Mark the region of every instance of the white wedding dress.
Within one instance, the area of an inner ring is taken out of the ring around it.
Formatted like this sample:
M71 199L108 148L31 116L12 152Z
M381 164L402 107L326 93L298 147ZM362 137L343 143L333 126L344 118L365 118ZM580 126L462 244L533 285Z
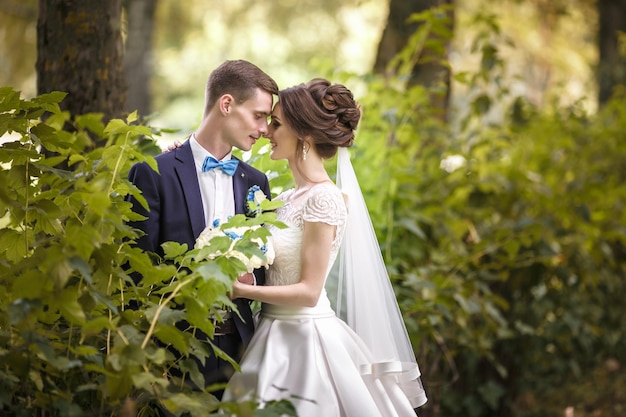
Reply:
M389 375L375 376L371 371L373 358L366 345L347 324L336 316L324 289L315 307L295 307L263 304L257 329L240 363L241 371L234 374L227 387L222 400L231 401L255 400L262 403L273 400L287 399L294 403L299 417L412 417L416 415L412 405L394 377ZM346 225L347 211L341 191L333 184L322 182L299 196L290 189L276 198L286 203L278 210L278 219L288 225L286 229L271 228L275 259L266 274L266 285L286 285L299 282L302 237L304 222L324 222L337 227L327 272L329 272L337 256Z

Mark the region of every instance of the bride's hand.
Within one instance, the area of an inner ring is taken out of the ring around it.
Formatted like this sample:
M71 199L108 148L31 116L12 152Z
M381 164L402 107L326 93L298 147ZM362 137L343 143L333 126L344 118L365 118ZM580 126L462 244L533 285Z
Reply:
M166 153L174 150L177 148L178 148L182 147L182 143L180 141L176 140L171 144L168 145L166 149L163 150L163 153Z
M250 284L245 284L241 282L237 279L233 284L232 289L231 300L237 299L242 297L241 292L243 288Z

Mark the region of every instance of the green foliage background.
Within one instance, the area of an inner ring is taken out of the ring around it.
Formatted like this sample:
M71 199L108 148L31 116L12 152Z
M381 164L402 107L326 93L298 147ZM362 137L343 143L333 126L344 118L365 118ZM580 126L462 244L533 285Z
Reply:
M478 16L473 49L481 60L477 72L455 74L457 81L465 85L470 106L456 127L444 126L428 106L429 95L438 92L405 85L405 68L410 68L412 53L424 39L418 32L398 58L396 79L368 79L368 94L362 100L365 116L353 157L392 277L422 367L423 377L432 402L420 414L450 416L558 416L569 406L579 414L621 415L625 410L624 379L626 312L618 307L626 292L626 218L623 210L626 199L626 109L623 92L617 92L612 102L596 114L588 114L578 105L535 108L499 83L506 66L499 53L501 32L493 15ZM491 112L494 107L505 108L503 119L495 122ZM444 165L452 156L461 163L454 167Z
M621 306L625 295L626 227L624 204L626 197L626 109L623 92L599 112L591 115L578 105L534 107L497 82L506 66L499 53L500 31L492 16L482 16L477 22L478 33L472 47L481 61L477 71L456 74L457 81L465 86L470 106L456 126L446 126L428 105L432 92L405 82L414 47L424 40L419 32L397 61L395 78L331 73L330 77L366 92L359 98L365 114L351 154L419 360L430 401L419 413L423 416L561 416L569 406L578 414L621 415L626 407L624 384L626 311ZM11 88L0 89L0 133L15 131L20 138L0 146L0 191L2 228L0 232L0 408L15 415L33 415L35 410L46 410L51 416L124 415L126 407L146 413L143 405L159 400L174 412L186 410L200 417L218 406L210 393L194 393L161 376L173 359L151 340L155 338L201 356L209 353L172 325L180 317L211 333L205 312L229 301L225 295L240 266L224 261L208 265L180 246L167 245L168 261L154 266L151 258L129 245L135 235L123 223L133 215L124 197L137 191L124 179L130 165L160 151L149 138L159 133L135 124L133 116L102 125L97 115L71 116L58 111L60 92L23 101ZM269 173L274 193L291 185L284 163L270 161L262 144L257 145L250 161ZM128 277L128 266L153 278L136 287ZM167 301L171 294L188 305L187 311L174 310ZM92 138L108 138L105 148L90 149ZM253 415L255 404L239 405L239 415ZM124 308L131 297L143 303L137 311ZM265 415L277 415L285 403L279 403ZM492 116L495 107L506 110L500 120Z

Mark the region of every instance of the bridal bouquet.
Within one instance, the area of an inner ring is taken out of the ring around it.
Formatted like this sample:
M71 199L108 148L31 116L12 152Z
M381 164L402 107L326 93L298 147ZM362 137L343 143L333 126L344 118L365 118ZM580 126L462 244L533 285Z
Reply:
M261 267L267 267L273 263L275 254L269 238L269 231L259 225L230 227L228 222L223 223L217 218L212 225L203 230L196 240L195 244L195 248L202 248L211 245L215 250L207 255L206 258L212 260L220 256L237 259L243 263L249 272Z

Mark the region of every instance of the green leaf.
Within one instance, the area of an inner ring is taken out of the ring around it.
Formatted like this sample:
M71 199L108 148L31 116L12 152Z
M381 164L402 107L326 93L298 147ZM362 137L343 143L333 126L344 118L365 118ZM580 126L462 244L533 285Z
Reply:
M5 112L20 108L20 92L15 90L11 87L0 87L0 112Z
M25 298L38 299L44 295L44 293L52 289L52 283L47 277L39 271L32 269L23 272L19 275L19 279L13 279L11 288L12 296L16 299Z
M102 121L104 115L101 113L90 113L88 114L75 116L75 120L76 124L82 129L86 129L94 133L99 137L104 137L104 125Z
M32 102L38 104L42 105L49 104L57 104L61 102L66 97L68 93L59 91L51 91L53 92L41 94L38 96L32 99Z
M109 317L102 316L90 320L86 320L81 327L82 337L83 340L90 337L101 333L103 329L107 329L111 330L115 328Z
M108 398L114 399L122 399L128 396L133 389L132 376L140 371L138 367L120 367L120 372L109 374L105 380L103 391ZM111 361L116 362L116 359L119 359L119 355L113 354L108 357Z
M16 263L25 256L27 251L27 246L24 234L14 230L6 228L0 230L0 253L10 262Z
M195 416L205 415L218 409L219 401L213 397L202 393L176 393L162 400L162 404L166 407L169 412L177 414L180 411L187 411Z
M169 307L165 306L161 306L159 312L157 323L172 326L185 318L185 312L181 310L173 309ZM155 306L151 306L145 310L146 317L148 321L152 322L155 318L159 307Z
M130 124L134 122L138 119L137 112L136 110L134 111L128 115L126 119L126 123Z
M215 280L221 283L230 287L232 284L232 280L228 274L224 273L222 269L217 263L207 262L197 267L194 272L198 274L202 277L205 282L208 282L212 280ZM242 263L241 265L244 271L245 269Z
M86 322L86 316L84 311L78 300L78 295L75 288L69 288L62 291L55 296L54 301L50 301L52 306L56 307L60 312L69 322L81 325Z
M187 244L181 244L177 242L164 242L161 246L164 252L164 257L167 259L175 259L180 256L185 254L187 252L188 248Z
M156 338L166 345L170 345L174 347L177 351L183 354L189 354L189 343L188 341L191 336L190 334L183 332L174 326L160 325L156 329L154 334Z
M35 386L39 391L43 391L43 382L42 378L41 373L36 371L37 370L31 370L29 373L29 378L30 380Z
M169 383L167 379L162 377L158 377L149 372L141 372L132 376L133 385L139 389L143 389L149 392L153 391L156 388L152 385L157 385L164 389L168 387Z

